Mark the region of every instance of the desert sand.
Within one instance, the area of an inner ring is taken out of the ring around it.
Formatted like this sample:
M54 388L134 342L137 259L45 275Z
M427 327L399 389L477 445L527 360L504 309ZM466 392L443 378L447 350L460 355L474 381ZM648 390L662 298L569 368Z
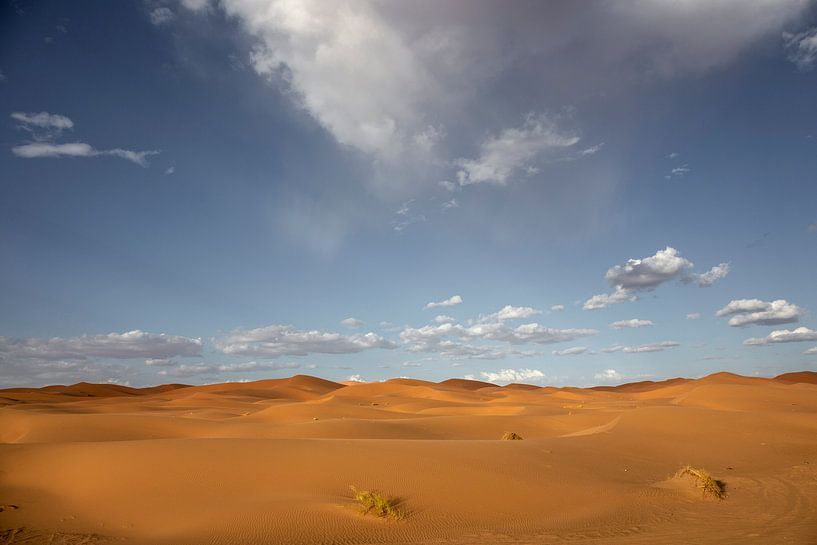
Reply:
M195 544L420 543L754 544L817 544L817 373L801 372L766 379L720 373L696 380L680 379L584 389L491 384L458 379L435 383L401 378L379 383L337 383L308 376L202 386L168 385L143 389L93 384L0 390L0 543L52 544L73 543ZM403 517L396 520L360 514L349 485L393 496ZM672 477L685 464L703 468L726 484L725 500L705 496L690 477ZM499 440L508 430L522 435L522 441Z

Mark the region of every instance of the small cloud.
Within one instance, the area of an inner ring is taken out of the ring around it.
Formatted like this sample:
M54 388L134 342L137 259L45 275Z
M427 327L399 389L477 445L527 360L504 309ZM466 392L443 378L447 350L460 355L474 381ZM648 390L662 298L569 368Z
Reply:
M355 382L364 382L360 374L353 374L347 378L348 381Z
M459 305L464 301L460 295L455 295L445 300L434 302L430 302L425 305L425 309L429 309L443 307L449 307Z
M801 33L794 34L786 32L783 35L784 45L788 53L788 60L796 65L799 70L804 72L811 71L817 64L817 26Z
M804 351L803 354L808 355L817 355L817 346L815 346Z
M594 378L599 381L608 382L617 382L622 380L623 376L619 372L614 369L607 369L603 371L594 375Z
M673 159L678 158L680 154L677 152L670 152L666 157L666 158Z
M175 173L175 166L171 166L166 169L164 174L167 175L171 175Z
M68 30L66 26L59 24L61 25L56 25L55 29L64 34L68 34Z
M441 205L442 210L445 211L449 210L453 208L457 208L460 206L457 200L452 198L451 200L447 201Z
M7 79L3 72L0 69L0 82L3 82L7 80Z
M574 347L568 348L561 350L556 350L552 351L552 355L557 356L567 356L583 354L588 350L587 347L580 346L578 347Z
M682 178L687 174L692 171L687 164L683 164L672 169L668 175L664 177L668 179L675 178Z
M445 324L454 323L457 321L453 317L445 315L438 315L432 320L436 323L441 324Z
M366 326L365 322L354 317L350 317L345 319L340 322L345 327L354 329L355 328L361 328Z
M713 267L707 272L699 274L694 274L693 277L699 287L709 287L718 281L724 278L729 274L731 267L729 263L722 263Z
M813 222L815 223L810 224L807 229L810 232L817 232L817 222Z
M615 353L619 352L631 354L640 353L646 353L663 351L666 349L680 346L680 343L673 341L664 341L662 342L645 344L636 346L626 346L616 345L606 348L601 349L601 352L606 353Z
M564 311L565 307L565 306L561 304L557 304L552 306L551 305L550 310L553 312L560 312Z
M701 313L696 312L694 313L690 313L686 314L686 319L691 320L696 320L701 318Z
M584 156L596 154L598 152L605 146L603 142L584 149L579 152L579 156Z
M154 26L160 26L168 24L174 19L175 15L169 8L165 7L159 7L152 10L149 14L151 22Z
M145 360L145 365L150 366L170 366L175 365L175 361L169 358L149 358Z
M503 383L528 381L539 382L545 378L545 374L540 370L524 368L526 369L502 369L497 372L485 371L479 372L482 378L490 382L496 382Z
M638 328L646 327L654 325L652 321L634 318L629 320L622 320L611 323L609 327L613 329Z
M456 191L459 186L453 182L446 180L444 180L439 182L438 181L438 185L447 191L452 192Z
M47 36L43 38L43 42L46 44L50 45L54 43L55 42L54 38L50 36Z
M19 157L28 159L35 158L85 157L112 156L124 159L143 167L149 167L146 157L160 153L154 150L146 151L135 151L118 148L106 150L98 150L85 143L79 142L59 144L44 142L36 142L12 147L13 154Z

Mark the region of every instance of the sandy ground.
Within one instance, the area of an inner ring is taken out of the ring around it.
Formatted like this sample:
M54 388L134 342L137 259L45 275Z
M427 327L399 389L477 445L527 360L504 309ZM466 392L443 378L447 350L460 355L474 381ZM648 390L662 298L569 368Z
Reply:
M177 384L147 389L85 384L0 391L0 544L128 543L141 544L392 543L773 544L817 544L817 373L802 372L765 380L722 373L701 379L631 384L615 388L561 389L452 380L439 383L397 379L382 383L341 384L310 377L190 387ZM360 515L348 486L381 491L395 498L404 516L399 521ZM725 501L704 497L691 478L672 478L685 463L701 467L727 484ZM522 434L523 441L500 441L506 430Z

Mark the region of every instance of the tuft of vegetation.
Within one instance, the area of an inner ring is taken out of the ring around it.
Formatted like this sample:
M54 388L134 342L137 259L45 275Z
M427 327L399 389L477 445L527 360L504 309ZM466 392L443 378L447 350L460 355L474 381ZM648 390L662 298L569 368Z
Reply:
M524 438L520 435L514 432L505 432L502 437L501 439L504 440L523 440Z
M680 478L690 474L695 480L697 485L702 491L704 497L708 495L716 499L721 500L725 498L725 492L726 486L724 482L713 478L709 473L704 470L687 465L678 470L675 475L675 478Z
M355 499L360 505L362 514L366 515L370 513L378 517L398 519L403 517L397 507L397 501L376 491L358 490L354 485L350 486Z

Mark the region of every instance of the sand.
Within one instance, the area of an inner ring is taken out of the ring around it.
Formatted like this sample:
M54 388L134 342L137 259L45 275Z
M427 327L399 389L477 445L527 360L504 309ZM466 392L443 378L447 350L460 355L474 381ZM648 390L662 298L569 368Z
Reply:
M437 383L403 379L379 383L343 384L306 376L278 380L198 386L172 385L143 389L91 384L0 391L0 543L267 544L443 543L732 544L817 544L817 374L802 371L767 380L722 373L696 380L679 379L589 389L494 385L458 379ZM395 521L360 514L348 486L378 490L396 499L404 517ZM672 478L685 464L701 467L726 483L726 500L704 497L692 478ZM522 435L522 441L499 440L508 430Z

